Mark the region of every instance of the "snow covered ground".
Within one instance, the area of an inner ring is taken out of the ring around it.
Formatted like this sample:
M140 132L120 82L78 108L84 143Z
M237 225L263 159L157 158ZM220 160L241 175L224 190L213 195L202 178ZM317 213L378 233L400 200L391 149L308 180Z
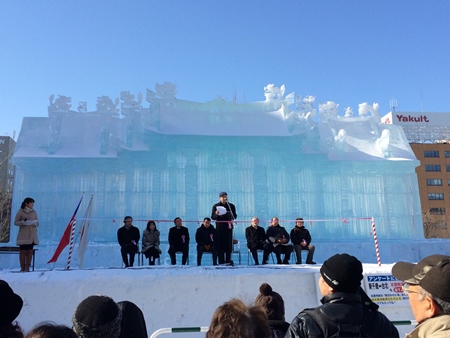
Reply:
M316 286L321 263L333 254L346 252L356 256L363 262L365 277L363 286L372 299L382 302L387 299L386 304L380 304L380 310L392 320L414 320L407 299L401 297L401 290L389 279L393 263L399 261L417 262L429 254L441 253L449 255L450 239L429 239L417 241L380 241L379 246L382 265L378 266L373 242L346 242L338 241L331 243L316 242L315 266L307 265L273 266L247 266L247 250L244 243L241 247L242 264L234 267L212 267L209 255L204 256L201 267L194 266L196 259L194 245L190 251L190 266L171 266L164 246L161 265L150 267L146 265L127 269L121 268L120 251L117 244L101 245L90 243L86 253L84 269L79 269L75 251L70 271L65 269L69 248L64 250L55 266L46 263L53 254L55 247L37 246L36 270L29 273L18 273L18 255L0 255L0 279L6 280L24 300L24 306L18 320L21 326L27 331L40 322L50 320L60 324L71 325L71 317L78 303L90 295L97 294L108 295L116 301L128 300L137 304L144 313L149 335L161 327L191 327L208 326L215 308L235 296L251 304L258 294L259 286L265 281L284 297L286 308L286 321L290 322L298 312L305 308L318 306L320 297ZM172 334L176 337L203 337L204 333ZM397 326L401 333L409 332L412 326ZM238 262L235 254L233 259Z
M71 317L78 303L88 296L95 294L108 295L116 301L128 300L137 304L144 313L149 335L161 327L188 327L208 326L215 309L224 302L234 297L242 298L246 303L252 303L258 294L260 283L267 282L284 298L286 309L286 321L290 322L298 312L304 308L318 306L320 297L316 286L320 268L319 264L315 266L304 265L276 266L278 265L225 267L165 266L124 268L71 270L45 270L41 269L28 273L20 273L15 269L5 269L0 271L0 279L6 280L11 286L24 300L24 306L17 320L26 332L40 322L50 320L60 324L71 325ZM392 264L364 264L365 279L363 285L369 293L378 292L398 299L389 305L381 305L380 309L392 320L412 320L413 316L406 299L401 299L401 293L398 289L380 290L373 290L373 282L369 289L370 277L390 276ZM204 337L203 333L171 334L175 337ZM410 331L412 326L397 326L402 333ZM389 283L379 282L380 289Z

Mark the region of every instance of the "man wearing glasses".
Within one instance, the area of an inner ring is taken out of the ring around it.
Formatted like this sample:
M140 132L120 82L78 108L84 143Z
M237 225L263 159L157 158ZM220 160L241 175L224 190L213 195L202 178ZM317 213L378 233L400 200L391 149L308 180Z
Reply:
M440 255L432 255L425 258L416 264L405 262L399 262L394 265L392 269L392 274L398 279L405 282L403 286L403 291L408 297L413 314L418 324L411 333L406 336L411 338L420 337L450 337L450 256Z

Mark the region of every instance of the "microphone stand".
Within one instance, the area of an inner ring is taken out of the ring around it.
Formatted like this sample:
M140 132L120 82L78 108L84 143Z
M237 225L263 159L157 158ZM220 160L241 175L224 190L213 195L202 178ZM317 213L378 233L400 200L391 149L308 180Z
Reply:
M234 251L234 226L235 220L233 212L227 198L226 204L227 204L230 211L231 216L232 230L231 228L232 238L231 245L230 260L230 264L232 261L232 259L231 259L233 251ZM234 265L234 264L235 263L231 264Z

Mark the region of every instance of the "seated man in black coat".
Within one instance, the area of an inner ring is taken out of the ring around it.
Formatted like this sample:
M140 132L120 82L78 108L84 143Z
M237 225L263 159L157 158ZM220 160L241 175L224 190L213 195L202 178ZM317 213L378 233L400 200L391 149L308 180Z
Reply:
M190 240L188 228L182 225L182 220L180 217L176 217L174 220L175 227L170 228L168 237L169 247L168 252L170 256L172 265L176 265L176 252L182 252L182 265L186 265L187 260L189 252L189 240Z
M247 246L252 255L253 259L254 259L255 265L259 265L257 250L264 250L268 248L268 244L266 240L266 236L264 228L259 226L259 220L257 217L253 217L251 226L247 227L245 233L247 242Z
M117 236L119 244L121 247L121 253L123 261L126 267L133 267L135 255L138 251L138 244L140 237L140 232L138 228L132 225L133 220L131 216L125 216L124 219L124 226L118 229ZM129 254L129 260L127 259Z
M264 252L263 264L267 264L267 260L270 253L273 252L275 253L277 260L277 264L289 264L290 256L293 250L292 244L289 244L290 237L285 228L279 225L279 220L277 217L273 217L270 225L266 232L266 237L268 241L269 245L267 249ZM284 260L281 259L281 254L284 254Z
M299 217L296 220L296 225L291 231L290 235L292 244L294 245L294 250L296 254L297 258L296 264L302 264L302 260L301 253L302 250L308 251L307 259L306 260L306 264L317 264L313 261L313 257L315 250L315 246L311 244L311 236L308 230L304 227L304 223L303 218Z
M217 257L216 244L215 240L216 232L215 228L211 224L211 220L209 217L205 217L202 225L198 228L196 232L197 252L197 266L200 266L203 253L206 252L210 252L212 255L213 265L217 265Z

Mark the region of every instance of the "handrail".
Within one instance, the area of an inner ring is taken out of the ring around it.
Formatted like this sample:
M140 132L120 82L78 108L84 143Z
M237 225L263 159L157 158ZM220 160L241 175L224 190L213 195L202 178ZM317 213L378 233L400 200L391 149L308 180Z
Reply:
M150 338L154 338L160 335L160 334L169 333L177 333L198 332L207 332L209 328L210 327L176 327L174 328L163 328L159 329L153 333L150 337ZM392 324L396 326L401 325L417 325L417 321L413 320L401 320L397 321L391 321Z
M398 321L391 321L392 324L396 326L399 325L416 325L419 323L415 320L402 320Z
M160 335L160 334L169 333L177 333L196 332L207 332L209 328L210 327L176 327L174 328L163 328L159 329L153 333L150 337L150 338L154 338Z

